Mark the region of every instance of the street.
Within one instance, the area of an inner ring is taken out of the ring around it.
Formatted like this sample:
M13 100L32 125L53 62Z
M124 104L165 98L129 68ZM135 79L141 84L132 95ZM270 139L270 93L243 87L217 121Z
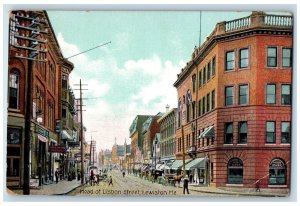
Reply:
M152 183L151 181L145 180L133 175L126 174L123 179L122 175L120 171L113 170L108 173L108 178L111 174L113 181L113 186L109 186L108 182L104 181L100 182L99 186L95 186L85 185L84 187L80 187L73 191L67 195L90 196L166 196L170 197L183 196L183 188L181 187L166 186L156 183ZM190 189L190 194L185 194L185 196L216 196L216 194L210 193L204 193L196 191L191 191ZM218 196L233 196L229 194L224 194L222 195L218 194Z

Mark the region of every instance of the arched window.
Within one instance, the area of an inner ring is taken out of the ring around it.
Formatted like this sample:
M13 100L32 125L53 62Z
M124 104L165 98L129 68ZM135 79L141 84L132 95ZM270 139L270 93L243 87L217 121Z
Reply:
M238 158L233 158L229 160L228 165L228 181L226 181L230 184L242 184L243 182L243 161Z
M190 115L191 111L190 110L192 109L190 109L192 101L192 95L190 90L188 90L186 96L186 121L189 122L190 120Z
M192 79L193 93L196 91L196 74L193 74Z
M20 78L19 72L18 72L14 69L10 71L9 78L9 108L16 109L18 109L19 105L19 98Z
M285 162L280 159L273 159L269 165L269 185L286 185L286 166Z
M182 103L181 98L179 98L178 105L178 127L182 126L181 125L182 111Z

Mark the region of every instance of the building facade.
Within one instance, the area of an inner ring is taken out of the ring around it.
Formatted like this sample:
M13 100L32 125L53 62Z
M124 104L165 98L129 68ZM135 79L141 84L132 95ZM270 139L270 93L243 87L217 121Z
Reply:
M156 133L159 133L160 129L160 127L157 121L163 114L161 113L156 114L158 115L148 117L148 118L143 124L142 132L143 140L143 154L142 152L143 158L143 164L145 164L149 165L151 161L151 157L152 155L151 153L153 140L155 136Z
M175 160L176 144L176 122L177 108L174 108L169 111L169 109L167 109L166 113L161 117L157 120L160 126L160 153L161 161L166 162L171 162Z
M50 146L56 146L60 144L60 138L55 129L56 120L61 119L61 114L60 110L61 106L60 102L61 90L61 72L65 61L57 41L52 27L46 12L14 11L10 14L10 39L8 69L8 92L7 103L8 114L7 137L7 186L15 186L22 187L23 183L24 154L25 114L25 108L27 104L32 103L31 127L30 164L30 179L39 181L39 185L53 181L55 166L55 161L60 154L52 154L48 151ZM29 51L23 48L31 46L25 37L38 38L39 42L45 42L38 44L38 49L45 52L37 53L33 58L38 59L32 62L32 88L31 86L32 99L27 101L26 97L27 83L30 80L27 73L28 69L28 61L25 57L29 57ZM33 16L38 16L44 22L36 29L45 32L31 33L26 29L32 22L28 20Z
M143 115L137 115L133 121L129 129L131 142L131 149L130 166L130 170L138 170L141 168L143 160L142 161L143 142L143 137L142 133L143 123L151 116Z
M174 84L178 93L178 102L176 140L176 157L181 160L184 154L187 158L198 159L198 163L203 161L202 167L207 185L221 187L255 187L255 182L259 181L261 188L290 188L290 182L291 104L292 41L293 17L287 16L269 15L263 12L252 12L251 16L226 22L218 23L205 42L199 48L195 48L192 58L182 70ZM201 174L198 170L195 175Z

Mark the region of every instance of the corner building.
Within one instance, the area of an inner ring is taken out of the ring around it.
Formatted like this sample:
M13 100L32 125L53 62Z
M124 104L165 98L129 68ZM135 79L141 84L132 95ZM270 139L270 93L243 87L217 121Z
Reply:
M290 188L290 172L291 164L290 153L291 133L290 129L291 121L291 84L292 62L292 16L285 16L269 15L263 12L253 12L250 16L226 22L218 23L202 45L194 50L192 58L182 70L174 84L178 93L178 103L176 141L176 159L182 159L184 154L186 158L202 158L203 162L205 185L218 187L253 188L258 180L261 188Z

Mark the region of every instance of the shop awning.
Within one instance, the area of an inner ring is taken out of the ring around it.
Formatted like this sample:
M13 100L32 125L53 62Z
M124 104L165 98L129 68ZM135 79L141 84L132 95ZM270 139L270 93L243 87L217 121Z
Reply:
M163 164L158 168L161 170L170 169L170 167L168 165L164 164Z
M209 138L214 137L214 127L212 126L209 127L204 130L204 132L202 132L198 138Z
M164 164L156 164L156 170L162 171L163 170L159 168Z
M185 168L187 170L198 168L204 168L205 166L205 158L197 158L193 160L188 163Z
M72 138L70 134L69 136L69 134L66 130L62 130L62 132L61 139L72 140L74 139Z
M183 165L183 160L175 160L171 166L170 165L170 169L176 169L174 170L180 169ZM186 161L185 159L185 164L189 163L191 160L192 159L187 159Z
M143 171L150 171L150 166L149 165L145 165L140 169Z
M48 139L45 137L41 135L37 134L38 139L43 142L48 142Z

